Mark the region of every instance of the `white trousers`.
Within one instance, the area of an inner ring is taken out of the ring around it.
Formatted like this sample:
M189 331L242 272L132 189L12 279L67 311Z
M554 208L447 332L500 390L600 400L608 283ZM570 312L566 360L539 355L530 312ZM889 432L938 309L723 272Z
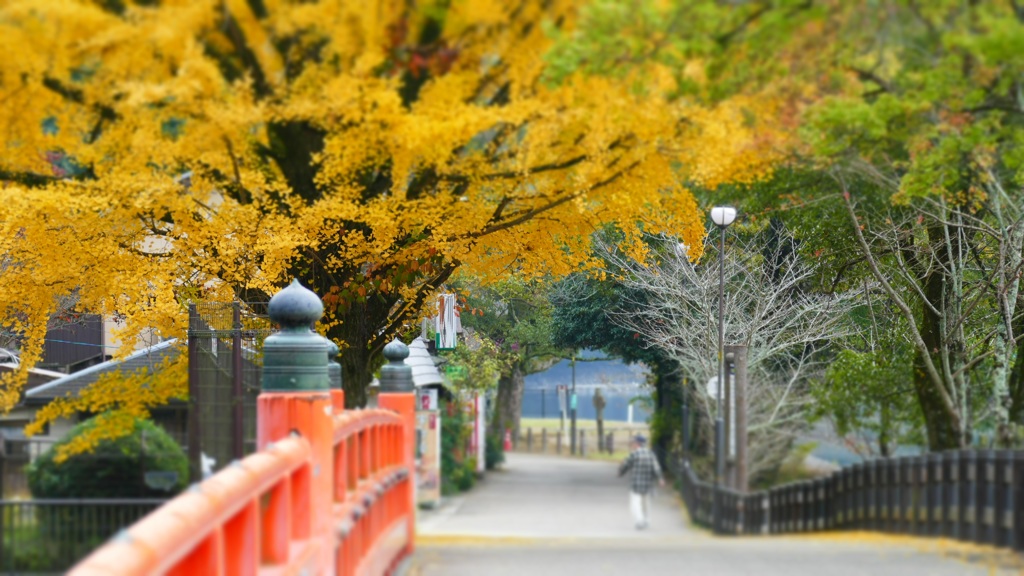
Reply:
M642 525L646 526L648 522L649 494L641 494L630 491L630 507L634 520L637 525Z

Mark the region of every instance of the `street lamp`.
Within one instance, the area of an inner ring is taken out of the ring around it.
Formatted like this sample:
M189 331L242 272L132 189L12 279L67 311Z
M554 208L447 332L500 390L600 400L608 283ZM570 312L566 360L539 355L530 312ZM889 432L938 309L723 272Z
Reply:
M718 489L721 484L724 473L724 451L725 447L723 413L724 363L724 243L726 228L735 221L736 213L735 207L714 207L711 211L711 218L715 225L719 228L720 246L719 256L720 260L718 322L718 368L717 407L715 423L715 496L713 500L713 521L716 531L720 526L720 498Z

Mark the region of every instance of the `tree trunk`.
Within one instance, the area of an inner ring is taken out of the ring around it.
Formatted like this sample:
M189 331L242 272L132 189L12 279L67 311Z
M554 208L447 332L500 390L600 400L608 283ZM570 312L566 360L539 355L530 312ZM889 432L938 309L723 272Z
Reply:
M890 402L883 400L881 404L880 413L880 422L878 440L879 453L881 457L886 458L890 457L890 435L892 425L891 416Z
M937 383L928 375L922 350L918 349L915 354L914 369L914 386L925 423L930 451L939 451L961 447L961 435L956 422L951 417L936 386L943 384L952 396L955 385L948 382ZM932 310L933 307L941 313L946 308L943 301L946 276L941 268L936 268L927 275L923 283L923 291L931 306L921 303L922 318L919 328L921 337L927 347L934 365L938 367L943 365L941 356L943 349L950 345L942 342L941 315ZM943 254L945 250L939 249L938 253ZM934 235L930 229L929 237Z
M1017 343L1016 357L1012 371L1009 376L1008 388L1010 396L1009 418L1012 423L1019 425L1024 424L1024 337L1020 337L1024 332L1024 315L1014 320L1014 334L1018 336Z
M365 407L368 399L368 388L373 378L373 374L383 360L381 353L384 343L379 334L381 327L386 326L389 317L388 312L393 302L373 295L364 302L354 302L341 317L341 323L332 327L326 335L333 340L342 343L342 351L338 360L342 367L343 388L345 393L345 404L348 409Z
M370 369L370 353L365 346L348 347L338 360L342 368L342 378L346 409L365 408L368 398L367 390L372 380L372 373Z
M653 371L655 376L654 389L655 409L659 415L660 426L651 428L651 448L663 461L670 454L674 436L681 433L682 380L677 370L671 369L664 369L659 366L655 366Z
M525 386L525 375L520 364L514 364L510 373L502 375L499 380L494 415L492 421L491 432L502 438L506 430L510 430L515 437L519 432L522 403Z

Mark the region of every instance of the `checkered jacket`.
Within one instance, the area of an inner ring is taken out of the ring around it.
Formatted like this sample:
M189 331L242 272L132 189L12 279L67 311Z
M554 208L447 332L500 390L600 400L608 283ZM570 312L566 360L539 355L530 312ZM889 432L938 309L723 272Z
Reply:
M633 451L622 463L619 468L619 476L623 476L632 469L631 491L635 493L646 494L653 489L656 480L662 480L662 473L656 457L651 450L642 447Z

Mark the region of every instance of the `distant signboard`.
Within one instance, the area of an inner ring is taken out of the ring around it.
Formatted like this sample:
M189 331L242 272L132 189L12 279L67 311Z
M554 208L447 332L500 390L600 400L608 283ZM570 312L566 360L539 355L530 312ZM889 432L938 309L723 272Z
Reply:
M440 503L441 492L440 473L440 414L435 410L417 412L416 486L417 501L420 506L435 507Z
M441 294L438 300L438 312L435 320L436 342L436 346L438 350L451 350L455 349L457 341L458 321L458 314L455 308L455 294Z
M450 364L444 365L444 370L447 375L453 378L465 378L468 374L468 370L465 366Z
M148 471L144 473L144 481L147 487L158 490L171 491L177 485L179 476L177 472L171 471Z
M421 411L436 410L438 409L438 389L421 389L417 392L418 398L418 405L417 409Z

